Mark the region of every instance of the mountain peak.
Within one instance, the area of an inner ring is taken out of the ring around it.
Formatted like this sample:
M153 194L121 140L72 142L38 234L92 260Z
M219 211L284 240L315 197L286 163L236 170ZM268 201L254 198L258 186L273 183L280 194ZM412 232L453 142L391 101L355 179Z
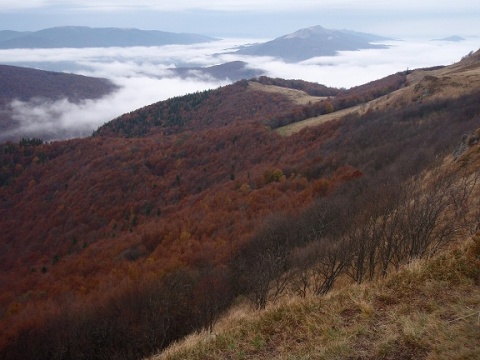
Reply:
M373 44L370 42L384 40L388 39L379 36L347 30L337 30L327 29L319 25L312 27L301 29L293 33L282 36L266 43L249 46L237 51L237 53L248 55L265 56L271 56L279 58L289 62L294 62L306 60L310 58L321 56L332 56L336 55L338 51L353 51L362 49L383 48L386 46Z
M304 38L302 39L313 37L311 36L326 35L331 34L333 31L325 28L319 25L311 27L302 29L301 29L293 33L284 36L285 39L287 39Z

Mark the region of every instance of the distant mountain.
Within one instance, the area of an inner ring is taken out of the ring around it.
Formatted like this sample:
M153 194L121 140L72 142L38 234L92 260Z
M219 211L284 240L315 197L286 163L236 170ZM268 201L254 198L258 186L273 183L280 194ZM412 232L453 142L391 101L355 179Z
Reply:
M0 41L6 41L21 37L31 34L31 32L22 32L7 30L3 30L1 31L0 32Z
M103 96L116 88L110 81L106 79L90 77L79 75L53 72L21 67L5 65L0 65L0 102L10 101L16 99L24 101L28 100L34 97L42 97L55 100L67 97L72 102L77 102L84 99L94 99Z
M0 65L0 142L18 139L26 136L31 137L48 138L50 135L45 132L48 130L39 130L35 133L24 134L20 133L13 133L20 125L12 116L9 105L13 100L29 101L34 98L41 98L53 101L65 98L74 103L87 99L98 99L114 91L117 87L107 79L89 77L85 76L45 71L28 68L4 65Z
M184 67L172 69L175 74L183 78L192 77L205 77L205 76L220 80L228 79L232 81L237 81L243 79L249 79L266 74L263 70L259 69L247 68L247 63L240 61L234 61L218 65L207 67L194 67L192 68Z
M261 56L271 56L283 59L288 62L296 62L306 60L313 57L324 56L331 56L336 55L338 51L354 50L378 48L388 48L384 45L372 44L374 42L389 40L389 38L374 35L365 33L361 33L350 30L332 30L324 28L320 26L316 26L299 30L293 33L275 39L269 42L247 46L237 51L238 54Z
M68 26L50 28L34 32L26 32L4 31L0 32L0 49L25 48L61 48L65 47L74 48L99 47L118 47L141 46L157 46L175 44L191 44L218 40L213 38L196 34L163 32L154 30L148 31L136 29L124 28L96 28Z
M435 39L432 41L444 41L457 42L461 42L465 40L465 39L459 36L455 35L453 36L451 36L439 39Z

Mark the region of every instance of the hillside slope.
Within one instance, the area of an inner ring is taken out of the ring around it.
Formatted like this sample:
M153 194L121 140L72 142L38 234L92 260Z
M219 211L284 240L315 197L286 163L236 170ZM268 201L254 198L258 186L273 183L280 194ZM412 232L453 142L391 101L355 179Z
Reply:
M424 97L419 101L404 96L405 105L355 114L304 129L288 137L271 130L285 123L297 122L317 114L370 101L406 87L406 78L412 74L400 73L357 88L342 91L300 81L263 78L251 82L243 81L214 90L170 99L126 114L100 128L93 137L45 144L32 139L0 146L0 352L5 359L98 358L137 359L154 353L190 333L213 326L221 314L239 299L248 299L255 308L265 308L289 292L327 294L339 280L362 283L445 246L478 223L467 221L467 209L479 209L471 190L478 183L476 175L460 171L450 177L422 176L433 173L456 150L474 149L476 135L462 138L477 129L480 122L479 94L473 86L460 95L443 98ZM475 65L474 57L456 68L459 73ZM418 84L428 84L425 76Z
M15 131L20 125L16 119L12 118L12 113L9 105L13 100L28 101L37 98L45 99L52 101L63 99L67 99L71 102L77 103L86 99L98 99L118 89L113 83L106 79L89 77L78 75L45 71L29 68L4 65L0 65L0 143L10 140L19 140L23 137L21 133L15 135ZM31 137L46 138L40 129L37 133L28 135Z
M476 359L480 357L480 247L479 218L480 188L478 184L480 159L479 128L476 136L458 157L447 156L438 168L423 175L423 192L428 193L434 177L450 174L461 174L455 187L462 188L470 180L472 185L461 205L468 209L463 218L465 227L456 219L457 235L451 234L447 244L441 251L422 260L412 259L386 276L379 276L366 283L352 284L345 275L331 292L322 296L289 293L284 299L260 312L243 303L232 308L212 330L190 335L149 360L202 359L330 359ZM392 208L389 217L393 219L398 209ZM443 222L451 221L443 217Z
M431 260L414 262L384 280L361 286L352 286L333 292L325 297L304 299L297 298L272 307L261 313L243 311L241 316L233 311L231 315L220 321L218 330L214 328L214 335L206 333L188 338L185 342L174 345L163 354L150 358L151 360L208 359L379 359L474 359L480 358L480 234L458 248L444 253Z
M310 126L317 126L328 121L338 119L348 115L362 115L376 111L393 111L398 110L407 105L420 104L427 101L457 98L471 92L480 90L480 51L468 55L458 63L450 66L427 69L420 69L408 72L402 87L393 88L381 96L359 99L358 98L347 106L337 106L333 101L329 100L332 105L332 111L327 113L324 112L317 116L311 116L284 126L280 126L277 130L280 134L290 135Z

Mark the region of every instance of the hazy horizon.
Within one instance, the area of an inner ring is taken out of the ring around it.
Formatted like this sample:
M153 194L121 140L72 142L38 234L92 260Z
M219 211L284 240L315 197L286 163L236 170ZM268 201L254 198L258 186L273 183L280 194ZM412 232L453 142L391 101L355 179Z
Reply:
M71 137L88 136L99 126L121 115L152 103L193 92L216 88L231 83L229 79L220 80L193 73L189 78L181 78L170 70L180 63L184 66L210 66L231 61L245 61L249 67L263 69L267 76L310 81L338 88L350 88L403 70L442 65L449 65L460 60L471 51L476 51L480 46L480 41L449 42L445 41L391 41L389 49L371 49L356 51L342 51L336 56L317 57L298 63L287 63L275 58L239 55L231 53L231 48L243 44L250 39L238 39L191 45L173 45L156 47L67 49L22 49L0 50L0 63L24 66L34 63L60 67L74 64L82 68L77 73L84 75L107 78L119 86L119 90L101 99L84 101L78 104L72 103L65 99L57 101L13 101L10 106L14 117L21 125L20 133L25 136L39 128L48 129L68 130ZM0 141L5 138L19 132L9 132L0 137Z
M22 2L11 0L0 0L0 23L3 30L33 31L56 26L131 27L147 30L196 33L223 38L239 37L258 38L273 38L292 32L298 29L318 25L334 29L349 29L381 35L404 38L417 37L442 37L457 35L466 37L479 36L478 20L480 16L480 4L474 0L442 1L427 0L422 2L411 0L389 2L344 0L328 0L324 1L302 0L294 2L283 0L232 0L225 2L214 0L203 1L181 0L160 3L153 0L121 1L101 0L37 0Z

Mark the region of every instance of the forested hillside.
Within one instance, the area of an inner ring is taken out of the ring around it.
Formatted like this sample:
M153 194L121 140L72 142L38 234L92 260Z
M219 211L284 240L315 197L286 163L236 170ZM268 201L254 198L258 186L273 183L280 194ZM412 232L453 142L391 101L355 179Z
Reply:
M172 342L198 329L211 329L221 314L239 299L247 299L259 310L290 292L321 295L329 292L339 277L358 284L385 274L414 258L423 257L448 244L456 232L475 229L466 200L476 186L476 171L437 172L445 159L457 150L457 158L479 139L474 133L480 123L479 64L473 56L451 67L400 73L354 89L340 90L302 82L262 78L253 81L269 87L267 92L245 80L219 89L171 99L129 113L104 125L90 138L48 143L33 139L0 145L0 287L0 348L4 359L100 358L137 359L157 352ZM283 137L274 128L365 103L365 109ZM304 105L291 100L282 89L299 90L319 98ZM457 87L455 81L468 74L470 81ZM445 86L432 87L445 80Z

